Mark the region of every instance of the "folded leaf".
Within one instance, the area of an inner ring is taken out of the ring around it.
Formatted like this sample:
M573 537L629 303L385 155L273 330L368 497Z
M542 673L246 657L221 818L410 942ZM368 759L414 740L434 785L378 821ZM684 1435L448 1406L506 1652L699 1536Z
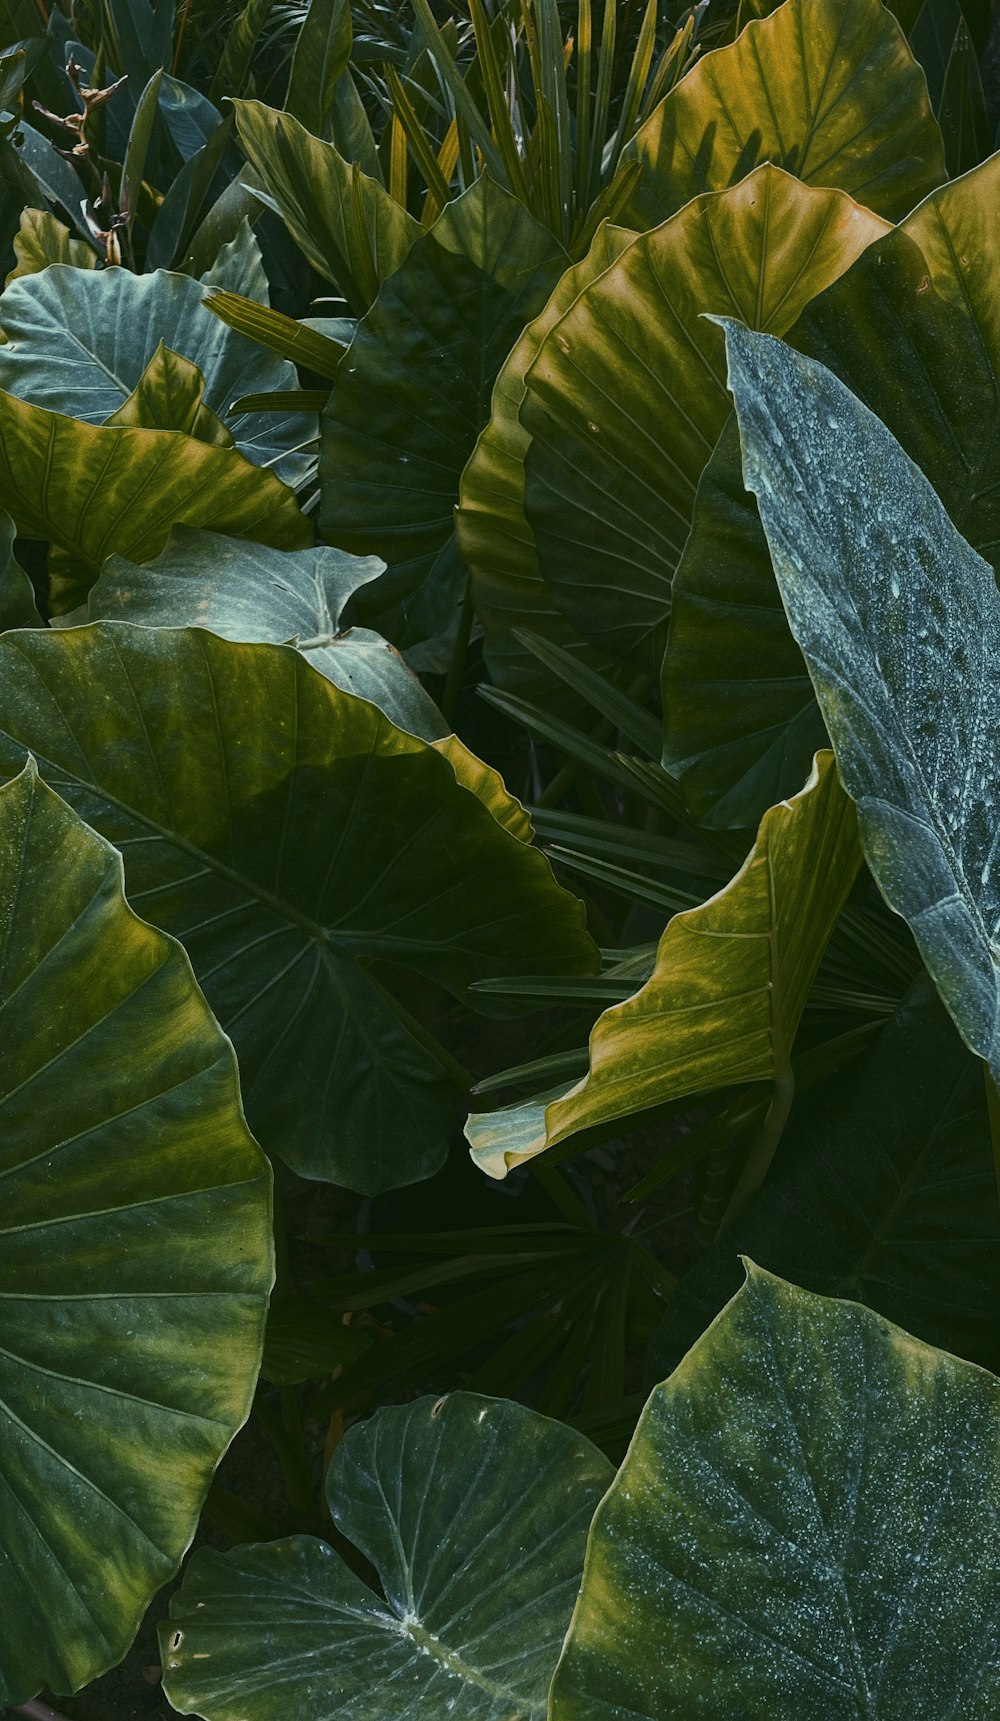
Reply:
M719 1086L763 1079L790 1086L790 1050L811 983L860 862L854 813L838 782L832 754L818 754L810 780L798 795L765 814L753 850L734 880L700 907L675 915L660 938L653 975L630 999L603 1012L591 1034L589 1074L566 1092L468 1119L466 1130L476 1164L496 1178L581 1129Z
M582 1588L549 1698L551 1721L655 1721L695 1714L707 1721L772 1721L777 1717L823 1716L825 1721L939 1721L947 1715L990 1721L1000 1700L994 1624L1000 1600L1000 1472L996 1442L1000 1385L990 1374L926 1345L857 1305L812 1296L748 1263L747 1283L647 1405L622 1468L593 1520Z
M0 791L0 1171L4 1202L0 1222L0 1620L0 1704L16 1707L43 1687L71 1692L122 1659L154 1592L173 1574L190 1540L217 1462L247 1415L259 1365L272 1263L268 1167L243 1121L235 1058L199 991L182 948L135 917L123 898L121 857L41 781L31 763Z
M789 622L806 659L845 787L857 803L862 845L886 902L908 921L929 971L965 1041L1000 1079L1000 965L995 950L1000 917L1000 812L996 808L1000 707L995 667L1000 651L1000 599L993 570L956 531L934 491L883 424L828 370L773 339L726 324L730 376L743 444L745 481L756 497Z
M140 563L159 553L176 523L208 527L290 550L310 544L313 530L293 491L271 473L261 471L233 449L217 448L177 432L90 425L0 392L0 505L8 510L22 536L48 540L64 554L65 566L53 583L52 606L57 614L73 609L83 599L108 555L116 552Z

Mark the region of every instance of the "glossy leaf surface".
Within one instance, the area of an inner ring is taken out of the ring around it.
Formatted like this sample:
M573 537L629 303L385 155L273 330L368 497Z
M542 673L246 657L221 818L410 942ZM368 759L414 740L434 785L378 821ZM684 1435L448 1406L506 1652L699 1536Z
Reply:
M1000 1696L994 1625L1000 1593L1000 1475L996 1439L1000 1386L992 1375L928 1346L855 1304L818 1298L749 1264L747 1283L645 1408L630 1451L592 1526L582 1590L552 1690L551 1721L660 1720L671 1713L721 1721L765 1721L776 1716L816 1714L837 1721L939 1721L947 1714L988 1721Z
M929 970L966 1043L1000 1075L1000 968L995 955L1000 913L1000 815L995 804L1000 705L994 668L1000 648L1000 599L993 570L956 531L933 490L883 424L825 368L773 340L730 325L726 326L730 373L743 446L745 480L758 504L790 625L805 655L845 786L857 803L862 841L869 864L887 902L908 921Z
M384 1721L389 1700L394 1721L417 1721L436 1713L467 1721L543 1721L550 1678L576 1596L590 1516L614 1473L608 1461L582 1436L515 1403L460 1393L381 1411L351 1430L337 1449L327 1484L333 1522L375 1568L385 1593L383 1601L327 1545L305 1537L221 1555L203 1551L193 1560L162 1634L166 1690L174 1708L215 1721L309 1721L333 1713L347 1721Z
M39 779L31 763L0 791L0 1089L2 1209L0 1230L0 1703L18 1705L46 1685L60 1693L75 1689L123 1657L153 1594L180 1563L218 1460L248 1413L260 1358L271 1263L269 1171L243 1120L235 1058L203 1000L181 947L134 916L123 897L121 858Z

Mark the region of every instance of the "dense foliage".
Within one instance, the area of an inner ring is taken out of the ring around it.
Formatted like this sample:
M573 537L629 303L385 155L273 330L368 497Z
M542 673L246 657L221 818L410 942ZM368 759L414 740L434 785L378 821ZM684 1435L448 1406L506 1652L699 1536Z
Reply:
M222 14L195 0L0 0L0 1709L61 1693L71 1716L135 1714L136 1633L160 1626L148 1703L217 1721L663 1721L669 1716L992 1721L1000 1704L1000 1205L1000 482L1000 165L983 77L990 15L980 0L705 0L679 15L657 0L254 0Z

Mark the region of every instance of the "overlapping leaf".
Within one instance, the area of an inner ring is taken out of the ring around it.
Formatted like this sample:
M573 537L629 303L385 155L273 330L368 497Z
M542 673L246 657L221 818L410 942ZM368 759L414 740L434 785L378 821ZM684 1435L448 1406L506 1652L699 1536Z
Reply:
M545 306L515 342L496 379L491 399L491 415L462 474L455 526L458 548L469 571L477 614L485 630L484 654L495 682L527 695L537 691L540 682L550 690L537 662L515 638L514 628L531 629L563 646L593 657L541 578L532 533L524 516L524 457L530 438L518 415L526 390L525 377L545 336L572 303L580 291L612 264L633 237L629 231L603 222L586 257L561 276Z
M298 549L312 543L313 531L292 490L271 473L261 471L233 449L216 447L177 432L90 425L0 392L0 505L8 510L22 536L48 540L63 556L53 587L52 608L58 613L72 609L84 598L106 557L115 552L140 563L156 555L164 546L174 525L182 523L245 536L282 549Z
M455 1097L433 1056L369 970L373 962L413 970L460 996L477 977L546 968L556 973L590 970L597 955L584 930L582 905L555 884L545 858L501 825L493 806L459 783L449 759L315 672L298 652L280 646L236 644L206 632L102 624L50 633L25 630L0 639L0 771L14 772L32 750L44 775L125 853L130 902L184 942L211 1005L236 1044L248 1114L264 1145L304 1172L370 1191L427 1176L443 1158Z
M990 1374L926 1345L855 1304L818 1298L750 1265L747 1283L646 1407L624 1465L594 1519L580 1596L550 1695L551 1721L661 1721L668 1715L698 1714L708 1721L764 1721L777 1716L820 1715L836 1721L939 1721L946 1715L989 1721L1000 1697L994 1623L1000 1599L1000 1471L996 1440L1000 1385Z
M61 1693L75 1689L124 1656L151 1596L172 1573L189 1543L216 1463L247 1414L260 1358L271 1265L269 1172L243 1120L235 1058L202 998L181 947L135 917L123 899L121 858L40 781L31 763L0 791L0 1134L0 1333L0 1704L17 1705L46 1685Z
M382 637L368 629L341 626L342 610L357 589L383 572L385 566L377 558L357 558L327 547L288 553L209 532L193 531L180 527L160 555L142 568L117 556L110 558L87 600L90 620L121 620L163 627L198 625L232 640L293 643L310 663L338 687L374 702L399 727L433 741L444 734L448 725L401 657Z
M333 1522L377 1570L385 1600L325 1544L305 1537L219 1555L205 1550L195 1556L162 1634L165 1687L174 1708L215 1721L308 1721L333 1712L347 1721L384 1721L388 1702L394 1721L420 1721L437 1713L474 1721L542 1721L552 1672L577 1592L589 1520L614 1471L584 1437L517 1404L466 1393L379 1411L369 1422L354 1427L337 1449L326 1489Z
M873 874L888 903L908 921L929 970L965 1041L1000 1078L1000 814L996 808L1000 702L995 666L1000 648L1000 599L993 570L956 531L932 488L883 424L830 372L779 342L728 324L727 352L743 447L745 480L756 497L789 622L805 656L846 788L857 803L862 841Z
M321 475L324 485L320 527L328 540L356 553L381 555L391 570L386 594L399 601L428 585L425 607L433 604L433 574L437 567L444 588L443 613L454 604L454 514L462 471L488 418L492 388L499 369L527 321L541 309L567 261L563 248L517 199L484 174L464 195L450 202L427 234L422 236L360 324L335 380L322 422ZM424 638L442 627L436 618L424 626Z
M95 425L105 423L133 392L161 342L197 366L205 379L205 403L225 422L246 459L275 467L280 475L291 477L302 471L302 456L289 454L315 431L315 419L305 414L243 414L228 420L229 408L240 396L297 387L295 367L225 326L205 307L201 282L160 269L140 276L125 268L98 270L56 264L12 281L0 296L0 324L8 340L0 348L0 388L34 404Z
M334 145L312 135L289 113L281 113L255 100L234 101L240 143L266 190L267 199L280 214L294 240L315 268L338 287L354 314L363 315L377 295L379 286L400 266L420 234L420 227L380 184L343 157Z
M546 336L528 373L520 417L525 435L525 511L544 580L579 635L658 673L673 574L687 537L698 479L731 409L724 387L723 344L703 312L737 313L752 326L784 333L809 299L836 279L887 226L839 191L809 189L775 166L762 166L735 188L699 198L663 225L635 240L615 263L584 289Z
M591 1034L589 1074L567 1091L507 1109L471 1117L466 1127L475 1162L495 1178L581 1129L663 1103L678 1096L734 1083L770 1079L788 1086L791 1047L812 980L860 862L854 812L839 785L832 754L818 755L812 776L798 796L766 813L751 854L731 883L699 907L674 916L660 939L652 978L628 1000L603 1012Z
M1000 157L935 193L898 229L875 242L843 277L807 306L788 336L790 343L831 367L881 418L932 482L959 530L995 566L1000 565L1000 494L996 489L994 452L1000 432L1000 260L990 213L1000 192ZM686 796L699 815L714 824L752 825L764 808L794 788L823 732L805 666L788 630L755 502L743 486L737 428L728 425L700 481L689 542L677 568L663 686L667 767L683 777Z
M911 54L897 21L879 0L788 0L765 18L753 18L733 44L704 55L640 128L633 146L643 173L622 217L631 226L649 228L678 210L695 195L736 183L757 164L768 160L810 185L839 187L888 220L899 220L947 176L941 134L932 113L924 73Z

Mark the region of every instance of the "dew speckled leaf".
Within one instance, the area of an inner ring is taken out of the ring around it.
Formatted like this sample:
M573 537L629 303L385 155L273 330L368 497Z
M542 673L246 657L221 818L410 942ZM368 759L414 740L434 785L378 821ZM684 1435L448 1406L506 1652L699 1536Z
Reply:
M896 228L868 247L846 273L808 304L784 339L828 367L883 420L934 487L959 531L995 567L1000 566L1000 492L994 481L1000 422L1000 245L992 215L1000 195L1000 155L936 191ZM670 630L662 677L665 735L664 764L684 781L685 796L700 818L713 825L752 826L765 807L795 788L824 733L803 658L788 630L756 504L743 486L737 426L729 422L701 477L688 540L674 578Z
M662 1721L668 1716L747 1721L820 1716L826 1721L993 1721L1000 1698L996 1621L1000 1600L1000 1383L990 1374L927 1345L856 1304L815 1297L749 1264L746 1284L647 1404L623 1466L593 1521L580 1597L552 1687L550 1721Z
M808 188L775 166L763 165L733 188L699 197L652 232L644 233L578 295L546 335L526 376L520 419L524 440L524 510L542 578L580 636L636 666L660 670L673 574L688 534L698 478L732 409L724 388L724 343L703 313L737 314L752 326L784 334L807 302L843 273L866 247L886 232L886 224L840 191Z
M88 598L89 619L127 621L162 627L198 625L227 638L250 642L294 643L312 665L337 686L375 703L401 728L435 740L448 730L444 719L398 652L372 629L341 626L342 611L355 591L385 571L379 558L360 558L326 546L295 552L280 552L245 540L179 527L159 556L141 567L121 557L110 557Z
M588 1441L567 1427L511 1402L460 1393L377 1412L371 1420L352 1428L337 1449L326 1487L333 1522L376 1569L386 1598L377 1595L325 1543L303 1537L219 1555L204 1549L194 1556L161 1633L165 1691L175 1709L217 1721L402 1721L544 1721L549 1683L578 1590L587 1532L595 1506L613 1477L612 1465Z
M21 1705L44 1686L61 1693L77 1689L123 1657L153 1594L171 1576L190 1540L216 1465L248 1412L259 1366L272 1268L269 1168L244 1123L233 1049L211 1015L180 946L137 918L124 901L121 857L39 779L32 761L0 791L0 1684L0 1705Z
M925 962L966 1043L1000 1076L997 934L1000 927L1000 813L997 778L1000 709L996 665L1000 657L1000 599L993 570L957 532L932 488L886 428L830 371L774 339L726 324L730 377L742 439L745 483L755 495L791 628L805 656L846 789L856 802L864 852L885 899L910 925Z
M674 915L660 938L652 976L632 997L602 1012L590 1036L588 1075L567 1090L468 1118L466 1130L475 1163L496 1179L577 1131L721 1085L786 1078L795 1034L815 972L861 862L855 814L839 783L830 751L817 755L811 775L799 794L766 813L752 850L736 877L699 907Z
M839 187L885 218L898 220L947 177L941 133L932 113L924 73L911 54L899 25L879 0L788 0L767 17L750 21L734 43L704 55L640 127L633 146L643 173L620 218L633 227L647 228L669 216L699 193L733 184L762 161L770 161L810 185Z
M260 413L227 418L231 403L244 395L296 388L295 367L221 323L206 307L201 282L163 269L139 275L126 268L96 270L59 264L14 280L0 296L0 324L8 340L0 346L0 388L42 407L97 425L105 423L132 394L161 342L197 366L205 379L205 403L229 427L242 454L257 465L268 464L289 481L304 471L304 455L289 453L316 431L316 420L304 414Z
M43 775L124 854L130 903L184 943L209 1002L236 1046L248 1116L262 1143L302 1172L372 1193L429 1175L444 1158L456 1093L366 966L379 961L416 972L463 998L472 980L505 973L591 971L597 961L580 902L555 883L546 858L499 824L493 786L484 779L485 799L457 781L455 767L432 746L394 726L375 706L336 687L287 646L230 642L208 632L104 622L56 631L21 630L0 638L0 772L14 773L31 750Z

